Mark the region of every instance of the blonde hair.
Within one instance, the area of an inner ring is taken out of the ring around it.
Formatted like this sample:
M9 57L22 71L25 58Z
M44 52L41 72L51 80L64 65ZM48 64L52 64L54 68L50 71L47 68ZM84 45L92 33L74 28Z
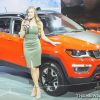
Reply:
M32 6L30 6L26 11L26 13L25 20L28 21L28 13L30 9L33 9L34 10L34 14L35 20L36 21L39 33L44 30L41 28L43 28L43 24L39 17L38 17L36 9Z

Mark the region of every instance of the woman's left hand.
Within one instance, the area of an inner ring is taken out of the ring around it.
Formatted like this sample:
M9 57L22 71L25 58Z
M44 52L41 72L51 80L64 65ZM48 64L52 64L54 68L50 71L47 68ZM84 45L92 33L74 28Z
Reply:
M61 42L53 42L52 40L51 44L54 46L59 45L57 44L61 44Z

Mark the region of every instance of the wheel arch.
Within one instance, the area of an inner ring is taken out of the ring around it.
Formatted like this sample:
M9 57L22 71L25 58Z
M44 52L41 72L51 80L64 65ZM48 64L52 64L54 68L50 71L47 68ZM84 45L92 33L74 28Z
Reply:
M47 61L53 61L57 63L62 67L60 68L64 76L65 80L67 83L68 84L69 83L68 80L68 75L66 71L65 70L64 66L62 62L58 57L47 54L43 54L42 57L42 63L46 62ZM41 66L42 66L42 65L41 64Z

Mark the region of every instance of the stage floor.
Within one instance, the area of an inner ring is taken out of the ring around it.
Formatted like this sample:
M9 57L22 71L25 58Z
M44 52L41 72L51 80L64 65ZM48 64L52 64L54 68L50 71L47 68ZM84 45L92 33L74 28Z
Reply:
M0 72L0 100L37 100L34 97L30 96L31 94L32 89L33 85L32 85L33 83L31 79L15 75L12 75L8 73L2 72ZM100 100L100 89L98 89L98 90L94 88L92 89L81 92L67 92L65 95L57 97L50 96L43 91L42 87L41 86L42 95L40 100ZM84 95L88 94L87 97Z

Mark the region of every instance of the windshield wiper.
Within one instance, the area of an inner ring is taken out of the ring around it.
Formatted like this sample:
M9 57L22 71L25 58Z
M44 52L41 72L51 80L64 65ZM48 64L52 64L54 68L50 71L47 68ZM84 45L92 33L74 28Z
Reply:
M73 32L81 32L85 30L81 29L79 30L74 30L70 31L70 33Z

